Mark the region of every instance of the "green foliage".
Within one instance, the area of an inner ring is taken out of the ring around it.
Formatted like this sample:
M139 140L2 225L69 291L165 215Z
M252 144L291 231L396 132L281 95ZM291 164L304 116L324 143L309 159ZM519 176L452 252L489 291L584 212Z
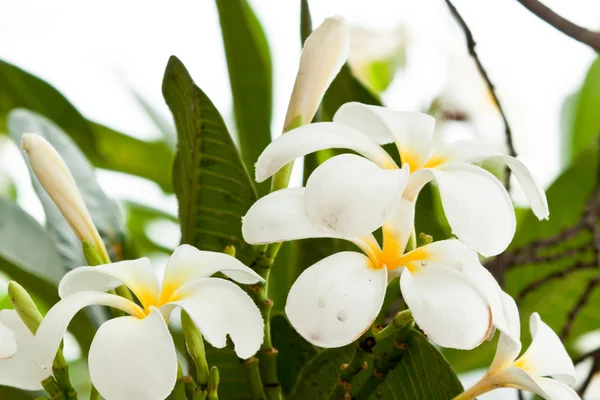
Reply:
M164 141L147 142L136 139L85 119L65 97L52 86L40 79L10 64L0 60L0 132L4 131L8 112L15 108L27 108L50 119L65 131L95 166L136 175L154 181L167 191L171 188L169 170L172 160L172 152ZM124 158L121 154L128 154Z
M253 248L243 241L241 234L241 218L257 198L255 191L248 173L219 113L208 97L194 83L181 61L173 56L168 63L163 82L163 94L170 109L173 114L178 134L179 146L174 165L173 178L175 190L179 203L179 218L181 222L182 242L192 244L201 249L222 252L228 244L236 248L237 257L248 264L254 260Z
M128 240L126 247L126 258L131 259L154 253L163 253L169 256L174 249L168 248L153 241L148 237L146 230L152 222L167 221L179 224L176 217L163 211L138 203L129 201L124 203L126 215L126 225L128 234L127 238Z
M580 90L576 97L574 121L571 132L570 139L570 158L574 159L589 146L592 141L597 137L600 132L600 102L600 58L597 58L591 66Z
M263 29L247 1L243 0L216 0L219 14L224 46L226 55L232 91L237 132L244 162L249 171L254 171L254 165L261 153L271 140L270 128L272 111L272 71L269 47ZM268 191L269 182L258 185L260 193L265 195Z
M24 133L34 132L45 138L57 151L65 161L80 191L95 224L110 254L113 261L121 260L125 231L116 203L107 197L96 181L94 169L72 140L56 125L44 117L26 110L15 110L8 114L8 129L13 140L20 145ZM46 215L48 229L53 239L65 266L70 269L87 264L83 256L81 243L57 207L37 180L31 170L32 181L37 194L41 201Z
M219 394L222 399L229 400L255 400L252 396L251 387L245 370L242 364L243 360L238 359L235 353L231 347L223 349L216 349L206 342L205 343L206 355L209 367L216 366L219 370L220 375Z

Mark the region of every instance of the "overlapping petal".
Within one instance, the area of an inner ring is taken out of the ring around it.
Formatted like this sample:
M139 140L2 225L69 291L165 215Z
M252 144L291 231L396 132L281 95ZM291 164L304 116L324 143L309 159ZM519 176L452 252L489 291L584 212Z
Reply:
M546 400L581 400L580 396L577 393L573 388L559 381L553 379L547 378L537 378L536 381L540 387L547 395Z
M490 173L481 168L466 164L446 164L443 169L429 169L435 178L439 187L441 200L446 216L454 234L462 241L471 246L484 256L493 256L505 250L512 240L516 229L516 221L511 199L502 184Z
M431 340L443 347L455 348L468 350L474 348L487 339L492 328L492 312L484 295L457 269L432 262L423 261L421 267L411 270L407 269L401 274L400 283L403 296L414 317L415 321Z
M34 362L34 350L33 345L34 337L14 310L2 310L0 313L0 327L11 332L13 342L9 348L5 349L4 356L14 351L10 358L0 360L0 384L25 390L42 390L41 382L51 374L51 370L41 368ZM3 335L2 339L9 338L8 335ZM3 347L6 343L2 342Z
M197 280L183 286L172 295L180 300L174 301L170 304L179 306L187 312L206 340L216 348L224 348L227 343L227 336L229 335L234 344L235 351L239 358L247 359L258 351L263 341L263 330L264 324L260 311L249 296L245 292L232 282L218 278L208 278Z
M402 196L408 177L408 168L383 170L365 158L349 154L345 154L331 158L317 168L311 175L306 184L305 202L306 212L311 221L321 227L332 230L340 235L347 237L354 237L370 234L384 224L392 215Z
M204 251L199 250L192 246L184 244L178 247L169 259L165 272L162 286L161 299L161 303L168 301L170 295L178 288L187 283L197 279L208 278L217 272L221 272L225 275L239 283L246 284L252 284L265 281L259 275L234 257L223 253Z
M363 133L345 125L328 122L321 122L302 126L290 131L271 142L259 157L256 166L256 181L262 182L271 176L288 163L298 158L319 150L334 148L352 150L366 157L383 168L396 167L395 163L385 150Z
M95 291L83 291L69 295L60 301L50 309L37 330L34 342L36 361L41 367L45 368L50 366L70 322L77 312L83 308L92 305L104 305L119 309L131 315L137 316L141 318L145 316L142 309L134 303L116 295Z
M74 293L85 291L95 291L104 292L114 289L123 284L129 288L136 296L140 301L142 305L153 304L158 300L159 290L157 280L149 259L147 257L134 260L129 260L91 267L81 267L74 269L66 274L61 281L59 285L59 294L62 299Z
M504 314L507 328L507 331L501 332L499 339L495 356L490 367L490 371L496 371L509 366L516 360L521 350L520 333L520 318L517 306L513 298L504 292L502 292L502 298Z
M242 220L242 233L245 241L251 244L259 244L288 241L308 238L329 237L338 237L339 235L331 228L319 225L310 220L306 212L305 199L305 188L289 188L276 191L260 199L252 205Z
M115 400L161 400L167 398L175 385L177 372L177 358L173 340L161 313L153 306L150 314L142 319L127 316L113 319L102 324L94 337L89 354L89 369L92 382L104 398Z
M17 350L17 341L15 337L15 333L8 326L1 322L0 323L0 360L8 359L12 357L16 354Z
M341 252L328 257L318 262L304 271L293 285L288 295L285 311L291 323L299 334L314 345L331 348L343 346L352 342L362 335L370 326L380 310L383 302L387 283L387 272L385 268L375 269L368 258L360 253L350 252Z
M415 220L415 202L412 202L404 198L401 198L391 216L385 223L383 226L383 233L384 247L388 249L390 248L395 249L398 255L403 254L413 229Z
M529 201L533 211L539 219L547 219L549 215L549 210L546 196L542 188L525 165L516 158L506 155L492 147L489 143L476 140L466 139L444 145L440 150L443 157L448 162L462 162L469 163L481 161L487 159L497 159L506 164L511 170L521 186Z

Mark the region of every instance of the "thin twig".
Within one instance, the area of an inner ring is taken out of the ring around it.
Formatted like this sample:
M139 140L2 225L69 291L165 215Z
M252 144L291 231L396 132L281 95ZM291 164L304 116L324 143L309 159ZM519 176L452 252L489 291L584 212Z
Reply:
M566 339L570 333L573 326L575 320L577 316L582 309L588 302L595 288L600 285L600 274L588 281L588 285L585 290L576 304L570 312L568 316L567 321L563 328L560 336L562 340Z
M486 70L482 64L476 51L476 43L470 29L456 8L450 0L445 0L453 16L459 24L464 33L469 53L475 62L477 67L489 90L502 118L505 128L506 142L509 154L514 157L517 155L514 146L512 136L512 132L503 108L496 93L494 85L490 79ZM505 181L505 185L509 190L510 174L510 169L506 168Z
M535 15L566 35L576 40L589 46L597 52L600 52L600 32L595 32L580 26L564 18L537 0L518 0L522 5Z
M527 295L535 290L541 286L556 279L565 277L575 271L584 270L596 267L595 263L583 262L577 262L572 266L568 268L556 271L538 280L532 282L519 292L517 300L517 303L520 303Z

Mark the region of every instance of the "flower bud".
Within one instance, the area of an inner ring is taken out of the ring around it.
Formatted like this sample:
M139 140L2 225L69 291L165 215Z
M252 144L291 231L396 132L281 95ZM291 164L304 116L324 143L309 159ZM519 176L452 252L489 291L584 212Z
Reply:
M284 125L284 132L294 128L311 122L327 89L346 61L350 49L349 28L344 17L336 16L328 18L306 39L301 56L299 69L294 86Z
M64 161L58 153L46 139L38 134L23 134L21 147L27 154L31 167L39 182L59 209L81 242L86 241L98 249L100 254L107 254L103 242L94 224L80 192L73 177Z
M15 281L11 281L8 285L8 294L15 310L23 322L34 336L43 318L37 307L25 289Z

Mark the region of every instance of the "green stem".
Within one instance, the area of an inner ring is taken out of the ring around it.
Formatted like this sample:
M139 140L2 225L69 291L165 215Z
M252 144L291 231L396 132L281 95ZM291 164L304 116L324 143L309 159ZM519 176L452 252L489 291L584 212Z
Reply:
M212 366L209 373L208 388L208 393L207 400L218 400L218 388L220 381L220 376L218 368L216 366Z
M99 393L93 384L91 386L91 390L89 399L92 400L99 400L100 396L99 397Z
M196 367L196 382L205 392L207 388L209 373L209 368L207 363L203 337L198 329L192 320L186 312L182 310L181 317L181 322L187 350L193 361Z
M273 303L268 297L268 280L274 256L277 252L281 244L277 243L269 246L265 251L259 252L253 266L256 272L265 280L265 284L256 284L251 286L250 294L257 305L260 311L264 321L264 339L260 349L256 356L259 361L259 365L260 375L266 399L271 400L279 400L283 399L281 388L277 375L277 355L278 351L273 346L271 339L271 335L270 322Z
M264 399L266 397L261 377L261 374L259 366L259 361L257 357L252 357L241 362L246 372L246 374L250 383L251 391L251 395L253 399L258 400Z
M412 319L412 314L410 310L404 310L399 312L389 324L378 332L374 334L376 341L379 342L384 339L394 334L398 331L406 326Z
M66 396L61 389L53 376L47 378L41 382L42 386L48 394L52 400L67 400Z

